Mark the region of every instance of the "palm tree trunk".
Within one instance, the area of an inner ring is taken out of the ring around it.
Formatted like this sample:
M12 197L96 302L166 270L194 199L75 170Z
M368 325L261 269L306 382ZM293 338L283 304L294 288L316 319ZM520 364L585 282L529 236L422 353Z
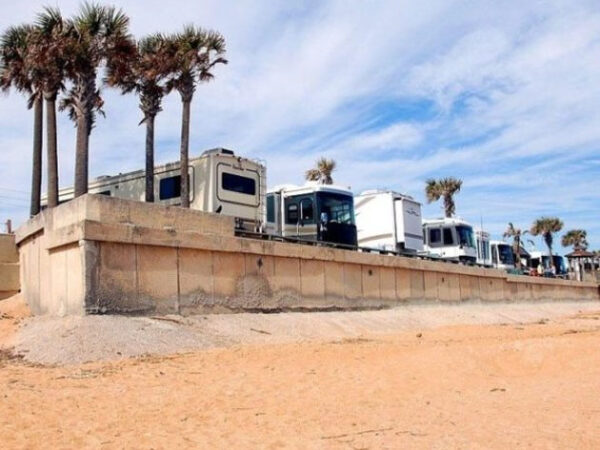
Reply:
M145 184L145 202L154 202L154 125L155 117L151 115L146 117L146 155Z
M517 235L515 238L516 253L515 251L515 265L516 269L520 270L521 268L520 248L520 239Z
M75 178L74 197L77 197L86 194L88 190L88 162L89 122L85 114L78 114L77 121L76 153L75 164Z
M47 196L49 209L58 205L58 173L57 150L57 133L56 110L56 96L48 96L46 100L47 128L47 161L48 191Z
M36 98L33 105L34 113L33 146L32 177L31 199L30 210L30 215L35 216L40 212L41 192L42 164L42 145L43 123L43 104L41 98Z
M189 148L190 109L191 100L184 99L183 102L181 139L180 157L181 189L181 206L185 208L189 208L189 189L188 170Z

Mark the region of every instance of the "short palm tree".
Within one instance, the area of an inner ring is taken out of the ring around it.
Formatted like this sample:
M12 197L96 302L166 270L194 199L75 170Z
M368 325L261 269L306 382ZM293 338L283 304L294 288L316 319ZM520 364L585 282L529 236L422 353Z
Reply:
M336 167L336 163L335 160L323 157L316 161L316 167L308 170L305 172L305 176L306 180L319 182L322 184L329 185L333 184L332 174Z
M30 42L28 57L30 66L41 82L46 111L47 147L47 180L48 184L47 197L47 207L53 207L58 205L58 161L57 138L56 103L58 93L64 90L66 55L66 22L58 9L47 7L37 18Z
M103 101L96 82L99 70L105 65L112 74L119 74L128 71L130 61L136 51L135 43L128 30L129 19L121 10L93 3L84 3L78 15L70 21L66 49L67 60L66 71L72 85L60 106L61 110L67 110L71 119L75 122L77 130L75 165L75 182L74 193L75 197L85 194L88 189L89 137L95 121L96 113L102 113Z
M522 236L526 234L527 230L523 231L519 228L515 227L512 222L509 222L506 230L503 234L503 238L513 238L513 252L515 256L516 267L519 268L521 267L521 242Z
M161 34L154 34L138 41L137 52L130 64L130 70L126 72L114 73L109 70L107 80L109 85L122 87L123 93L135 92L139 97L140 101L139 106L143 114L143 118L140 124L146 124L145 159L145 202L154 202L154 128L156 115L162 110L161 104L166 91L163 81L170 71L169 58L167 50L167 42Z
M192 26L186 26L183 31L169 38L170 55L169 59L170 67L170 74L166 85L168 93L175 90L180 94L182 102L182 120L180 154L181 186L181 207L189 207L189 190L188 171L191 103L198 82L207 82L214 78L211 70L218 64L226 64L227 60L222 56L225 52L225 40L219 32L208 31Z
M560 232L563 227L562 221L556 217L542 217L535 220L531 227L530 232L533 236L542 236L548 248L548 251L550 264L554 265L552 250L553 240L553 233Z
M575 250L586 250L588 246L587 237L587 233L585 230L577 229L572 229L574 230L569 230L566 234L562 236L562 240L561 242L564 247L573 246Z
M445 215L447 217L452 217L455 213L455 205L453 197L457 192L459 192L462 186L462 180L451 177L447 177L439 180L429 179L426 182L426 186L425 190L428 204L443 198Z
M12 88L28 96L28 109L33 108L34 117L33 138L32 179L30 210L31 217L38 214L40 210L42 170L42 145L43 123L43 97L41 84L32 71L28 64L29 41L34 28L29 25L9 27L0 38L0 89L5 92Z

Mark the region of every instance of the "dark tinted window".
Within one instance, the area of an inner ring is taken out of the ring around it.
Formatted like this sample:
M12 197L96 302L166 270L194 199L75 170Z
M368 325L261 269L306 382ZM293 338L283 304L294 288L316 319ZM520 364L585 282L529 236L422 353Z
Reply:
M444 228L443 231L443 238L444 244L445 246L449 246L453 245L452 229L448 228Z
M301 212L302 216L301 218L304 223L312 223L314 218L314 214L313 201L310 199L303 199L301 202Z
M291 203L287 206L286 217L286 223L289 224L297 224L298 222L298 205L295 203Z
M180 197L181 193L181 175L160 179L159 190L159 200L165 200Z
M441 243L441 230L439 229L430 229L429 232L429 243L432 244L437 244Z
M268 195L266 199L267 211L267 222L275 223L275 196L273 195Z
M222 183L223 189L235 192L254 196L256 193L256 183L254 179L233 174L224 172L222 175Z
M111 194L110 190L106 190L104 191L98 192L98 196L99 195L111 196Z

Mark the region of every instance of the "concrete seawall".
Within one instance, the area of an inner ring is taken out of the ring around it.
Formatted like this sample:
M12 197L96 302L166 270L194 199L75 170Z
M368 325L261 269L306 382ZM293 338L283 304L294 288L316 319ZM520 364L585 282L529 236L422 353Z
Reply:
M11 296L17 293L20 288L19 279L19 257L15 243L15 236L11 234L0 234L0 300Z
M45 211L19 228L17 235L21 266L22 290L34 313L59 315L104 312L131 313L183 313L282 310L383 308L410 302L521 302L563 300L600 300L598 284L507 275L501 271L399 257L235 237L233 218L172 207L121 200L102 196L86 195L56 208Z

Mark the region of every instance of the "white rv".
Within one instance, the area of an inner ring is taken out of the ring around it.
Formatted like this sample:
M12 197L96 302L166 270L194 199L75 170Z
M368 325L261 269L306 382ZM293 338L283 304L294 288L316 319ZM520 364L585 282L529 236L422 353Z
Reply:
M476 246L477 250L477 259L476 261L478 265L486 267L492 267L492 261L490 245L490 236L488 232L481 230L477 230L475 233Z
M494 240L490 242L491 248L492 265L494 268L508 270L515 268L515 262L514 253L512 247L509 243L502 241L496 241Z
M233 151L221 148L206 150L200 157L190 158L188 172L190 191L190 208L213 213L218 213L235 217L237 227L257 231L261 229L264 212L264 198L266 191L266 167L258 161L236 156ZM100 176L89 183L88 192L132 200L145 201L145 170L138 171L111 176ZM154 178L155 202L167 205L180 205L180 162L175 162L155 167ZM74 190L72 186L59 191L59 203L73 198ZM44 197L41 204L45 203Z
M423 231L421 219L421 204L411 197L392 191L384 191L375 190L366 191L355 197L355 209L358 240L358 246L402 253L418 253L423 251Z
M268 192L266 198L266 230L268 234L301 240L320 241L353 246L357 245L356 231L353 196L352 191L343 187L308 183L303 186L284 185L276 187Z
M452 261L460 262L468 264L476 264L477 253L473 230L470 224L459 218L442 218L438 219L423 220L423 233L425 241L424 250L433 256Z
M547 250L546 251L531 250L533 251L529 251L530 257L528 263L531 271L536 271L539 264L541 263L545 274L551 273L553 264L556 268L556 275L562 276L567 273L567 266L564 260L564 258L557 253L553 253L553 260L551 265Z

